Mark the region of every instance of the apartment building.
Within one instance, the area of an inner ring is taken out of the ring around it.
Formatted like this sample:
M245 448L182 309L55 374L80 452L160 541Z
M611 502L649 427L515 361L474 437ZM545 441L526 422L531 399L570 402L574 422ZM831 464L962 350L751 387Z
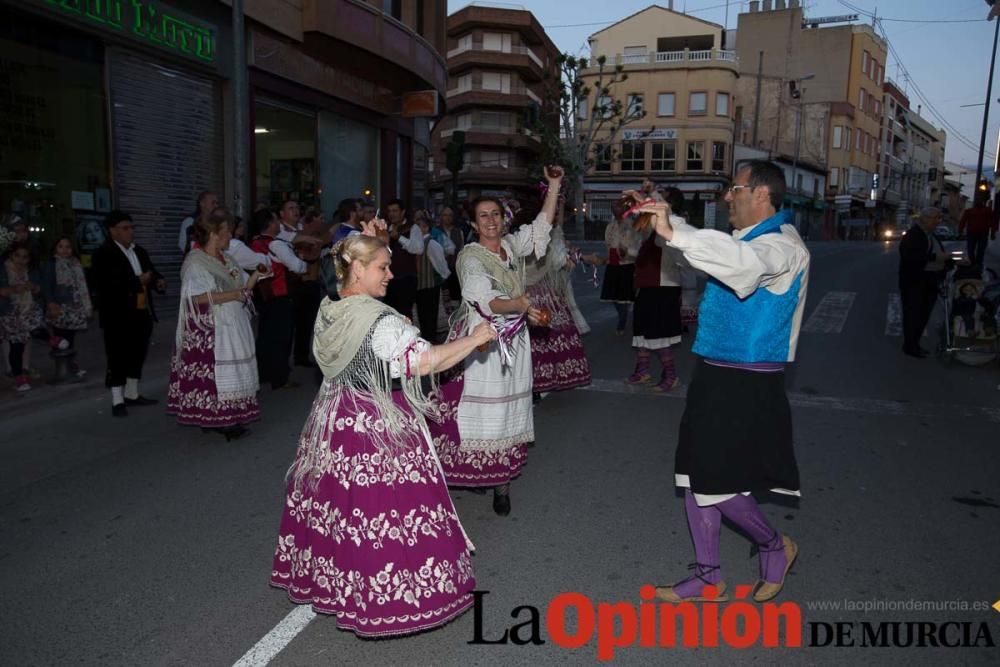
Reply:
M741 76L736 93L741 102L737 109L738 133L742 141L782 156L796 156L827 169L826 191L813 199L812 208L825 208L829 235L852 224L872 228L887 214L879 197L879 174L887 44L869 25L847 23L832 25L826 20L806 18L798 0L755 0L749 3L749 11L739 15L735 40ZM790 194L809 197L801 183L790 183Z
M898 227L906 226L919 209L928 205L939 205L945 196L945 176L949 173L944 163L945 132L935 127L920 115L920 107L911 110L908 97L899 84L889 79L884 83L884 103L879 201L887 208Z
M638 117L612 137L606 129L598 135L597 162L585 177L585 199L591 219L611 219L610 204L624 188L636 188L647 176L661 187L676 187L684 192L687 203L685 214L695 226L725 226L718 203L732 179L734 91L739 71L735 52L724 49L724 27L655 5L626 18L590 36L590 68L583 70L581 77L594 92L580 107L578 116L583 128L595 108L605 105L594 85L601 75L595 59L606 56L606 72L620 64L629 79L614 86L610 95Z
M557 49L535 17L528 11L474 3L447 17L448 112L434 128L432 140L434 149L429 171L434 200L438 203L448 200L453 177L446 164L446 147L457 130L465 133L464 165L457 179L457 200L464 200L483 195L497 196L520 193L531 187L529 171L540 160L541 144L539 138L523 130L523 117L531 109L540 110L547 87L552 88L558 80Z

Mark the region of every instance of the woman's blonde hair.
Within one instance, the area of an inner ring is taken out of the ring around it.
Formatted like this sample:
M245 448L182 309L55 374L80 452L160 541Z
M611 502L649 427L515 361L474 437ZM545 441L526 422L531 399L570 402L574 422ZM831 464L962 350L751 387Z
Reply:
M350 269L353 261L359 261L366 266L372 262L380 249L387 249L386 244L378 238L360 234L352 234L335 244L331 251L334 263L338 283L345 284L350 274Z

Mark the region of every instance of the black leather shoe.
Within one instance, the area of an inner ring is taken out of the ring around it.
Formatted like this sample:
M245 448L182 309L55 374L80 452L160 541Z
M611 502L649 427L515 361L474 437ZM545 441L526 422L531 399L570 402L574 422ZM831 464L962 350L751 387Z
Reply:
M127 409L124 403L113 405L111 413L113 417L127 417L128 415Z
M129 406L134 406L138 407L145 406L149 406L158 404L158 400L154 399L147 398L142 396L138 396L137 398L133 399L125 398L125 402L124 405Z
M926 358L927 354L923 352L919 349L915 349L904 347L903 349L903 353L909 356L920 359Z
M511 508L509 493L499 494L494 491L493 508L495 513L500 516L506 516L510 514Z
M222 430L227 442L238 439L243 436L249 433L249 429L242 425L237 425Z

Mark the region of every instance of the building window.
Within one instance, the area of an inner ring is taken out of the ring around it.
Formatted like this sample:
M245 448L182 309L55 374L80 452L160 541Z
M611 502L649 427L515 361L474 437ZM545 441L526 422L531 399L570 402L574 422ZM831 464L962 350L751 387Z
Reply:
M383 9L384 13L388 14L397 20L401 20L402 13L401 12L401 0L383 0Z
M725 160L727 144L720 142L713 142L712 165L712 171L719 172L725 172Z
M651 144L651 161L651 171L676 171L676 142L657 142Z
M844 149L849 151L851 146L852 131L852 127L844 127Z
M483 72L482 77L482 89L492 91L510 93L510 73L488 72Z
M595 145L593 150L594 154L595 171L611 171L611 162L612 155L611 146Z
M626 64L639 64L647 62L647 48L644 44L643 46L628 46L624 47L623 62Z
M658 96L658 116L675 116L675 93L660 93Z
M587 98L579 100L578 117L581 120L586 120L588 117L588 113L589 101Z
M729 107L730 95L727 93L720 92L716 94L716 107L715 112L717 116L729 117Z
M866 91L862 88L859 92L859 107L858 105L859 110L864 111L866 108Z
M602 115L604 119L610 119L613 114L612 108L613 104L612 98L609 96L599 96L597 99L597 103L595 107L595 115Z
M834 189L837 189L839 186L839 178L840 172L839 168L831 168L829 172L829 186Z
M796 191L801 193L802 192L803 180L803 175L801 174L797 174L796 183Z
M498 51L506 53L511 53L511 35L508 33L497 33L487 32L483 34L483 50L490 51Z
M691 142L687 144L687 154L686 171L704 171L704 142Z
M644 95L642 94L633 93L628 95L627 100L626 116L629 118L641 118L644 114Z
M855 151L861 151L862 149L863 133L860 129L855 132Z
M871 62L870 54L867 50L863 51L862 64L862 72L867 75L869 75L869 69Z
M832 136L832 147L835 149L841 149L843 145L843 126L834 126Z
M627 141L622 143L620 165L621 171L645 171L645 142L637 141Z
M703 115L707 113L707 92L693 92L690 94L689 109L689 115Z

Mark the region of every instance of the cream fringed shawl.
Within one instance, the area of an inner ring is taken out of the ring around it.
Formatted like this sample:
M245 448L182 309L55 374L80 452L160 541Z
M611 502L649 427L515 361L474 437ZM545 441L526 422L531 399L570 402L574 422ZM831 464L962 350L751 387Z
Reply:
M220 401L230 401L253 397L259 388L254 339L248 307L239 301L216 304L210 302L207 312L201 312L194 299L201 295L243 288L244 273L225 252L222 262L197 248L189 252L182 266L180 311L175 336L175 354L179 357L187 336L211 329L214 334L214 372L217 395Z
M356 424L364 417L370 417L373 428L365 430L382 454L394 456L413 448L421 439L426 426L421 423L423 416L435 414L434 406L424 393L419 368L420 350L427 345L416 335L408 346L399 351L398 358L389 361L375 354L372 343L376 328L384 318L402 318L394 309L368 296L355 294L337 301L323 298L314 327L313 353L325 378L300 441L302 451L289 472L297 487L303 482L316 483L323 470L323 461L329 454L329 444L323 439L327 419L337 414L342 402L347 401L351 410L356 410ZM397 366L401 388L419 423L392 401L393 369ZM431 394L437 389L435 376L431 373Z

